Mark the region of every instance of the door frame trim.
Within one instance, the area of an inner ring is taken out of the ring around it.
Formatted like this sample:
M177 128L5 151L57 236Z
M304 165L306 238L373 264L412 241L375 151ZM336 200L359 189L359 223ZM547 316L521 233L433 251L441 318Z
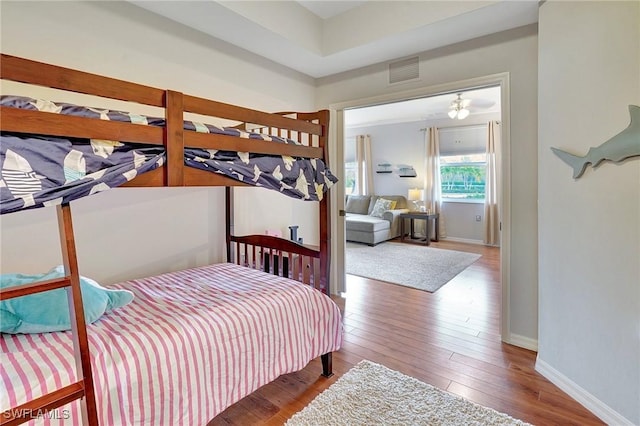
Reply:
M344 110L445 94L489 86L499 86L501 90L501 161L500 168L501 178L499 194L499 210L501 214L500 257L501 284L502 288L501 317L501 340L511 344L510 315L510 258L511 236L511 205L510 104L510 76L507 72L451 82L365 98L329 104L331 114L329 146L331 164L341 165L334 172L341 181L344 175ZM331 250L334 255L331 259L331 274L332 292L339 294L345 290L345 266L344 262L345 250L345 218L333 213L331 228ZM334 213L344 210L344 184L335 185L330 194Z

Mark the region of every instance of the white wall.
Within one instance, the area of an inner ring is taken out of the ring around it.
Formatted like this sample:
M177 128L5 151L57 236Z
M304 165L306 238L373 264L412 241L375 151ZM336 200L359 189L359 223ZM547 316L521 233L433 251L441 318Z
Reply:
M124 2L1 2L2 52L60 65L263 110L312 110L315 90L312 79L284 67ZM223 188L203 189L136 189L120 188L72 203L81 272L105 283L224 260L224 192ZM1 216L2 241L1 272L42 272L59 262L59 253L48 254L43 248L57 245L55 213L51 208ZM305 234L317 235L317 204L290 201L276 193L255 195L251 190L242 190L238 192L239 213L238 226L246 231L261 232L270 227L285 227L295 221L307 227ZM273 224L264 209L247 210L245 205L252 205L246 198L259 197L262 204L278 205L278 223ZM13 90L16 85L3 84L2 91ZM39 243L44 232L46 245ZM44 93L34 90L22 93Z
M407 197L408 188L423 187L425 158L424 133L419 130L425 125L419 122L411 122L409 123L401 123L351 128L346 129L345 140L349 143L355 144L355 136L361 134L369 134L371 138L373 167L375 172L377 163L392 163L392 173L374 173L374 193L382 195L402 195ZM397 171L399 163L413 166L417 173L417 177L400 177Z
M235 207L235 235L242 235L257 233L261 234L268 230L279 230L283 238L288 238L290 234L289 226L298 225L298 237L302 237L305 244L319 245L318 213L319 203L293 199L273 191L268 191L262 188L243 187L235 189L236 202Z
M510 299L511 313L510 332L512 336L519 336L535 341L537 337L538 306L537 301L537 127L537 26L533 25L488 36L420 54L420 80L402 84L388 85L387 63L376 65L324 78L318 81L317 105L322 108L335 103L346 102L450 82L463 80L505 72L510 73L511 103L511 232Z
M580 155L586 154L589 148L598 146L629 125L628 104L640 105L640 2L570 2L550 1L540 7L539 66L539 292L540 301L538 370L555 375L554 380L611 424L625 424L624 418L632 424L640 424L640 158L617 165L607 161L594 170L590 166L581 178L572 180L572 170L551 152L550 147L555 147Z
M443 202L442 215L445 219L445 226L446 238L474 243L482 243L484 236L484 227L483 223L484 211L484 203L462 202ZM480 216L480 221L476 221L476 216Z

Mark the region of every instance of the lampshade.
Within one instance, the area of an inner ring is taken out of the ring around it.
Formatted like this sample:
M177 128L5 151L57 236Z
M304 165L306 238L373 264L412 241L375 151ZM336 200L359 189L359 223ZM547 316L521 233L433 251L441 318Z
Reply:
M468 109L463 108L459 110L457 114L458 114L458 119L461 120L467 117L470 113Z
M424 194L424 190L416 188L413 188L408 190L408 200L411 201L419 201L423 199Z

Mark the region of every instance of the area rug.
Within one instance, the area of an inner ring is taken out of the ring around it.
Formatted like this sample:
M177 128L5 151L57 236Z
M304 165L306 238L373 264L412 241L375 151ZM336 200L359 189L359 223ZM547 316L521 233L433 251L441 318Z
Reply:
M289 426L346 425L352 426L367 425L456 425L516 425L523 426L528 424L492 409L481 406L456 395L440 390L430 385L371 361L363 360L345 374L301 411L293 415L285 425Z
M372 247L367 245L347 242L346 246L345 263L347 273L428 291L433 293L482 256L477 254L440 249L412 244L387 242Z

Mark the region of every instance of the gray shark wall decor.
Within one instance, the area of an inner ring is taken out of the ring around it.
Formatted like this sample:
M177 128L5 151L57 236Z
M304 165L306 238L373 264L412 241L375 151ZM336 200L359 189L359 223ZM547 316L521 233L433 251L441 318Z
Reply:
M590 148L588 152L585 156L577 156L556 148L551 148L554 153L563 161L573 168L573 179L581 177L589 163L594 168L598 166L602 161L607 160L617 163L632 157L640 156L640 107L635 105L629 105L629 109L631 121L628 127L599 146Z

